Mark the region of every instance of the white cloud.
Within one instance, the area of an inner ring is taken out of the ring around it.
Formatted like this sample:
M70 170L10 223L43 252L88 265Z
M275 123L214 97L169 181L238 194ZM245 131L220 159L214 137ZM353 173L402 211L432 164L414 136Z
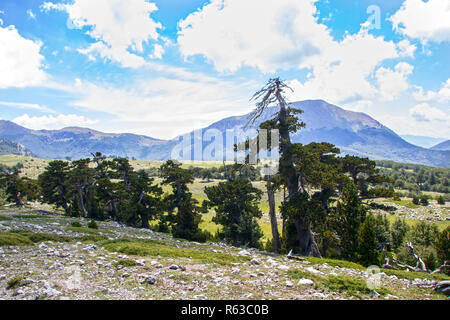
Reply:
M216 69L220 71L235 71L244 65L257 68L264 72L273 72L277 69L300 66L307 58L320 52L321 42L332 41L325 25L318 24L315 15L317 11L314 4L317 0L282 0L276 1L248 0L244 1L236 0L213 0L199 11L193 13L179 23L180 30L178 40L182 54L187 57L199 54L204 56L213 63Z
M155 44L154 46L154 50L152 54L151 53L150 58L155 59L162 59L163 55L165 52L165 51L164 47L158 44Z
M203 127L226 116L247 113L253 108L248 101L250 92L256 91L258 85L253 83L235 83L223 81L194 81L164 78L158 78L151 80L145 80L134 84L128 89L121 89L110 87L103 87L90 83L78 81L75 88L79 97L73 106L93 111L103 112L114 116L115 125L128 125L124 130L155 136L161 138L172 138L177 135L188 132L193 129Z
M435 107L431 107L428 103L422 103L417 105L410 109L410 115L416 119L418 121L427 121L425 122L433 121L446 122L450 121L450 116L439 109Z
M407 90L409 86L407 78L412 72L414 67L406 62L401 62L396 65L394 70L388 68L380 67L376 72L376 78L379 86L379 90L382 100L391 101L395 99L398 95Z
M27 128L34 129L46 129L50 130L55 129L60 129L64 127L73 126L89 126L97 123L98 121L87 118L86 117L73 114L64 115L62 114L56 116L50 115L35 117L31 117L27 113L12 120L14 122L18 124Z
M36 18L36 16L30 8L29 10L28 8L27 13L30 18L35 20Z
M125 1L119 0L75 0L70 4L66 4L46 2L42 6L43 11L55 10L64 11L68 13L70 21L74 28L85 29L87 34L97 41L87 48L78 51L87 55L92 59L98 54L102 57L119 63L126 67L136 68L145 65L145 59L134 53L142 53L144 44L151 40L158 40L159 37L158 30L162 28L161 24L150 18L150 14L157 10L156 4L143 0L129 0Z
M42 106L38 104L23 103L15 102L0 101L0 107L1 105L13 108L24 109L28 109L37 110L43 112L47 112L54 113L54 111L45 106Z
M43 70L43 62L44 58L40 53L42 44L22 37L14 26L10 26L4 28L0 27L0 88L15 87L23 87L37 85L41 84L46 78L46 74Z
M397 43L398 50L401 57L414 57L414 54L417 49L417 46L413 44L411 44L409 40L405 39Z
M405 0L399 10L390 18L396 31L409 37L419 39L424 42L431 41L437 42L450 41L450 2L447 0L430 0L426 1L420 0Z
M449 121L445 122L437 120L429 121L419 121L414 117L408 114L400 116L394 116L387 114L379 115L376 119L388 127L395 130L396 133L404 135L408 134L413 135L424 135L437 138L442 137L450 137L450 130Z
M369 79L377 66L386 59L396 58L398 54L394 43L385 41L382 37L375 37L363 29L359 33L352 35L347 34L341 42L329 42L320 55L310 58L307 65L312 69L313 76L309 77L305 83L300 83L297 79L290 82L295 94L290 98L294 100L309 99L323 99L333 103L340 103L352 100L364 100L376 98L378 92L377 88L370 83Z
M450 101L450 78L444 83L443 83L441 88L438 93L439 101L444 102Z
M439 91L436 91L428 90L425 94L423 88L419 86L416 86L417 91L413 92L413 97L418 101L426 101L435 100L441 102L446 102L450 101L450 77L446 82L442 83L441 88L440 87Z

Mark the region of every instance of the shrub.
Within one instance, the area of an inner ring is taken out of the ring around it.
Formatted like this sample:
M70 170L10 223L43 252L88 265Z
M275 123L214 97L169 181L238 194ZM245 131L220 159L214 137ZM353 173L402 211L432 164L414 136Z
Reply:
M88 223L87 227L88 225L88 228L93 229L98 229L98 227L97 223L93 220L92 220Z
M10 279L7 283L6 290L14 289L21 286L21 283L24 278L20 276Z
M423 206L428 206L429 204L429 197L425 195L422 195L420 198L420 204Z
M112 266L116 267L120 265L120 266L125 267L132 267L137 265L136 261L135 261L131 259L122 259L118 261L112 264L114 265Z
M80 222L73 222L72 221L71 226L77 228L81 228L82 226Z
M416 195L414 195L412 199L413 204L418 205L420 204L420 197Z
M441 195L440 195L437 200L438 204L441 205L445 205L446 202L443 196Z

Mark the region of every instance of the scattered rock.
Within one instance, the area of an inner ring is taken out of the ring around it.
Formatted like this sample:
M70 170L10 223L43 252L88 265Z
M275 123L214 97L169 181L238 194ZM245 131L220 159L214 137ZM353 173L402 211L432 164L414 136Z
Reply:
M239 274L240 273L240 269L235 267L231 269L233 270L231 271L233 275L234 274Z
M147 276L139 283L143 284L147 284L154 285L156 282L156 278L155 278L151 276Z
M312 280L304 278L303 278L298 281L298 285L309 286L313 286L314 284L314 282Z
M251 256L251 253L249 251L245 250L242 250L238 252L238 255L241 256Z

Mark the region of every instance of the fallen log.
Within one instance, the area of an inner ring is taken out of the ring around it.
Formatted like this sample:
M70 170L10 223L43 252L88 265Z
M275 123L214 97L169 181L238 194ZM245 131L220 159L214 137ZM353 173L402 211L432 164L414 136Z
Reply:
M301 261L307 260L304 258L293 254L293 250L290 250L290 251L287 256L288 259L296 260Z

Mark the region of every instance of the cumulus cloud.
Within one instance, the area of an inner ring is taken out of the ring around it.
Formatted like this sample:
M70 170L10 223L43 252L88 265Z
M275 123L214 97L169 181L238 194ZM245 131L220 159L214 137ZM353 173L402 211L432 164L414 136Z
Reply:
M437 42L450 41L450 2L447 0L430 0L426 1L420 0L405 0L400 8L390 19L393 24L393 28L398 32L411 38L419 39L424 42L431 41Z
M214 0L179 23L180 28L178 41L182 54L187 58L196 55L202 55L213 64L219 72L234 72L244 66L254 67L265 73L270 73L283 69L311 69L310 75L304 84L295 79L289 82L295 92L293 99L321 98L336 103L353 99L357 100L373 98L378 90L368 80L377 66L385 60L399 57L396 44L391 41L385 41L383 37L376 37L363 27L357 34L346 34L341 41L334 40L326 26L318 22L318 13L315 6L316 0L280 0L276 2L256 0L241 1L237 0ZM403 43L402 50L410 54L414 50Z
M27 128L34 129L46 129L50 130L55 129L60 129L64 127L73 126L82 126L80 127L96 124L98 121L87 118L83 116L73 114L63 115L65 114L60 114L56 116L51 115L39 116L35 117L25 114L12 120L14 122L18 124Z
M318 54L321 48L320 43L332 40L325 25L317 23L315 0L280 0L276 2L271 1L251 0L244 1L236 0L214 0L198 11L191 14L185 19L179 22L179 34L178 41L182 54L187 57L199 54L204 56L213 63L216 69L220 71L235 71L244 65L257 68L264 72L273 72L280 67L288 68L301 65L307 57Z
M46 78L46 74L43 70L43 62L44 58L40 53L42 43L27 39L22 37L14 26L9 26L4 28L0 26L0 88L17 87L23 87L37 85L41 84Z
M400 62L395 66L394 70L388 68L380 67L376 73L376 77L379 87L380 94L382 99L386 101L391 101L395 99L398 95L407 90L409 86L407 78L412 72L414 67L409 64L404 62Z
M428 103L422 103L417 105L410 109L410 115L416 119L418 121L423 121L427 122L432 121L441 121L443 122L450 121L450 116L439 109L435 107L430 106Z
M446 102L450 101L450 77L446 82L442 83L441 88L437 91L435 91L429 90L425 93L422 87L418 86L416 86L417 91L413 92L413 97L418 101L426 101L435 100L441 102Z
M70 22L74 28L85 29L87 34L97 41L88 47L78 51L87 55L93 60L96 54L103 58L118 62L125 67L136 68L145 65L145 59L138 55L143 52L144 48L143 46L151 40L158 40L159 37L158 30L162 28L161 24L155 21L150 17L151 13L157 10L156 4L143 0L129 0L125 1L119 0L75 0L69 4L46 2L41 6L44 11L54 10L65 11L69 16Z

